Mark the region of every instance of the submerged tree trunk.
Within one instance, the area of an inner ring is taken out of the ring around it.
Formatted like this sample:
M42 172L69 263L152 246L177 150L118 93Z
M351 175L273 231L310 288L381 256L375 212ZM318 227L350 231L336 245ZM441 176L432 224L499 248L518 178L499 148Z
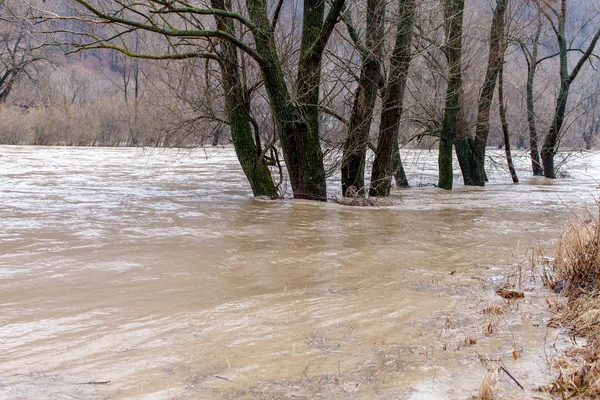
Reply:
M505 152L508 166L513 183L518 183L519 181L514 165L511 152L511 148L509 130L506 115L506 109L504 103L504 74L503 76L504 68L503 66L504 62L504 53L505 49L503 47L500 68L498 74L498 92L499 112L502 128Z
M533 43L532 53L528 61L528 73L526 89L527 116L530 138L530 156L532 164L532 171L534 176L543 176L543 169L541 163L538 142L538 138L536 124L536 118L534 108L534 93L533 95L534 82L538 61L538 57L539 41L542 27L541 16L538 16L537 28Z
M556 172L554 164L554 157L558 148L558 142L564 119L570 86L566 81L563 81L559 90L553 121L542 147L541 158L544 171L544 176L547 178L556 178Z
M361 73L357 88L354 97L354 101L347 138L344 143L344 148L341 166L341 175L342 193L345 197L349 188L355 188L349 192L357 193L360 197L365 195L364 173L365 169L366 153L373 113L378 91L382 77L380 64L384 41L384 30L385 0L367 0L367 16L365 48L361 56L362 60Z
M468 127L465 116L465 108L463 103L464 99L462 91L460 94L460 102L461 106L459 110L456 132L456 137L454 143L455 151L465 186L474 186L473 177L475 166L473 151L474 143L473 139L469 135Z
M472 178L472 184L478 186L484 186L485 182L485 150L488 138L490 125L490 111L499 70L501 66L502 53L501 44L505 22L506 0L497 0L496 7L494 11L489 40L490 44L489 47L488 64L485 79L481 91L479 101L475 137L473 143L474 168Z
M475 168L473 149L474 146L473 139L469 137L465 129L458 122L457 129L457 136L454 142L455 150L463 178L463 182L465 186L475 186L473 177L476 166Z
M254 196L264 196L275 197L277 193L271 173L265 161L261 159L257 144L253 139L251 120L240 77L237 49L235 45L227 41L221 41L219 52L223 88L225 95L225 107L229 123L234 148L239 161L252 189ZM233 23L231 19L216 17L218 29L229 32L233 32ZM218 9L231 10L230 0L211 0L211 6Z
M398 18L395 45L392 53L390 71L387 84L384 90L380 129L371 178L370 196L389 196L391 188L391 177L395 177L397 186L408 187L408 181L401 160L398 142L398 134L403 107L403 99L408 77L408 72L412 54L412 46L413 30L416 4L414 0L398 0Z
M464 0L443 0L446 40L445 50L448 63L448 83L446 94L444 113L439 143L439 151L438 162L439 174L438 187L451 191L453 184L452 153L453 142L456 136L457 124L460 105L460 95L462 84L461 59L462 49L462 26L464 10Z
M397 139L394 143L394 148L395 148L394 152L393 167L395 183L396 187L408 188L409 184L408 180L402 161L400 153L400 148Z

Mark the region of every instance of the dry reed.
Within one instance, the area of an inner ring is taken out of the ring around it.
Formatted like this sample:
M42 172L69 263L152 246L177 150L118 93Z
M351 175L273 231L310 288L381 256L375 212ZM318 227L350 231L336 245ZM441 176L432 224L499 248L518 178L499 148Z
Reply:
M488 372L484 376L480 388L479 396L476 397L477 400L493 400L497 398L497 393L499 389L498 386L497 374Z
M585 346L571 349L555 361L555 366L559 372L557 379L544 389L562 394L563 398L600 398L600 286L597 282L600 278L600 220L586 219L572 224L557 245L552 268L547 264L544 275L545 283L555 291L567 297L566 306L553 307L554 313L549 325L565 327L574 336L585 338L586 342Z

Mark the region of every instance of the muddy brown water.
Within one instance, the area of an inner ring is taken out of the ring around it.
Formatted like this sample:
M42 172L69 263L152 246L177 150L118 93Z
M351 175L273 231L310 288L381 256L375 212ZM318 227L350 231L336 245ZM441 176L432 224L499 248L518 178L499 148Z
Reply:
M134 398L145 399L197 398L340 398L460 399L476 393L484 372L480 357L501 358L530 389L542 382L544 360L538 351L553 333L536 321L535 299L525 301L494 335L479 338L483 307L496 301L487 283L535 246L549 248L572 213L593 206L600 174L600 153L572 154L565 167L570 177L554 181L529 176L525 154L517 158L523 183L513 186L501 165L501 153L491 153L499 162L490 167L490 184L485 188L462 188L457 174L457 188L452 193L435 189L435 153L411 150L404 155L413 189L395 191L390 204L366 209L301 201L253 200L230 148L193 151L84 148L0 147L0 397L10 399ZM516 341L522 356L516 362L509 356ZM470 337L477 337L477 346L467 344Z

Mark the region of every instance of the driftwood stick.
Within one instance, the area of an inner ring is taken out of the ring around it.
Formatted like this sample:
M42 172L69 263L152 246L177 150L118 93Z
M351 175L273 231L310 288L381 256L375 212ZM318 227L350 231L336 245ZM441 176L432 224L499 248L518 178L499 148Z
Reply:
M499 368L504 371L521 389L524 389L524 387L509 373L507 369L502 366Z

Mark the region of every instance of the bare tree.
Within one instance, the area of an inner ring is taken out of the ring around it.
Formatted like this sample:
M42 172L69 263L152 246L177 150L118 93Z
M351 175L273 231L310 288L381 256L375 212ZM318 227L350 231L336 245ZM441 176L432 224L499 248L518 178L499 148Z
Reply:
M47 60L41 49L43 48L33 37L30 32L26 23L12 19L11 14L3 1L0 5L0 103L6 102L12 90L19 79L26 78L31 80L35 80L36 65Z
M535 33L532 38L532 43L531 50L522 42L521 47L525 55L528 69L526 88L526 97L527 117L529 132L529 136L530 156L532 164L532 171L534 176L543 176L543 169L541 164L536 123L536 118L534 96L534 84L537 68L540 61L538 57L539 48L542 29L542 16L541 12L537 11L537 20Z
M412 46L416 4L415 0L398 0L398 17L395 44L390 62L391 66L383 96L383 101L379 133L372 172L370 194L374 196L388 196L391 188L391 177L395 176L397 186L408 187L408 181L400 157L398 141L398 133L403 110L404 95L408 79L408 73L412 55Z
M554 162L554 158L559 146L561 131L564 122L569 92L572 84L592 54L600 37L600 27L596 31L586 47L580 50L582 54L573 69L569 72L568 61L568 55L572 48L573 40L569 41L566 36L565 30L568 11L568 0L560 0L560 9L556 8L550 3L545 1L540 5L540 9L550 24L553 31L556 37L559 49L558 54L560 62L559 67L560 81L560 85L553 117L551 125L542 147L541 155L544 172L544 176L548 178L556 178L556 172Z
M360 43L358 35L349 18L346 16L346 24L355 44L359 47L361 54L361 70L357 88L354 94L354 101L350 118L347 137L345 141L341 169L341 176L342 192L345 197L349 190L361 196L365 194L364 174L365 170L366 155L372 118L378 89L382 84L381 60L383 55L384 39L384 27L385 1L379 0L368 0L366 18L366 39L364 44Z
M486 177L485 170L485 149L487 144L490 126L490 111L499 71L501 69L504 57L504 49L502 45L502 38L504 34L505 26L505 17L507 5L507 0L497 0L493 16L489 38L489 45L488 64L485 78L480 94L478 108L477 121L473 146L474 166L472 173L472 185L481 186L485 184Z
M506 48L506 35L503 35L501 52L500 67L498 73L498 93L499 115L502 129L505 153L509 170L513 183L518 183L519 181L514 164L512 156L510 139L509 128L506 112L506 106L504 96L504 64Z

